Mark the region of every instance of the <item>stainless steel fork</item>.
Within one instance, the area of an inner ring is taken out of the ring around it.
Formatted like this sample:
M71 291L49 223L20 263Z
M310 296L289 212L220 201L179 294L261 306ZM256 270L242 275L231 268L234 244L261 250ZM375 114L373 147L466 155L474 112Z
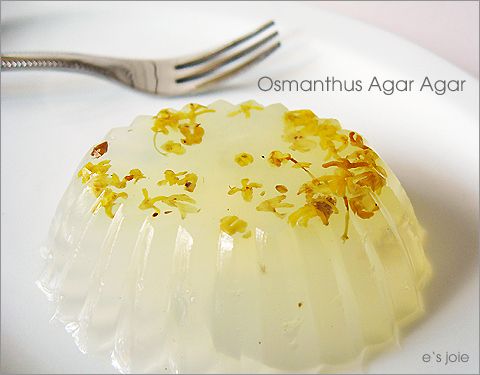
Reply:
M268 34L275 22L271 21L253 31L218 48L194 55L178 58L151 60L111 58L107 57L68 53L5 54L1 55L1 65L2 71L11 71L33 69L56 69L95 74L115 80L138 90L160 95L173 96L191 93L204 90L240 72L267 57L280 46L277 30ZM252 44L245 43L256 37L260 40Z

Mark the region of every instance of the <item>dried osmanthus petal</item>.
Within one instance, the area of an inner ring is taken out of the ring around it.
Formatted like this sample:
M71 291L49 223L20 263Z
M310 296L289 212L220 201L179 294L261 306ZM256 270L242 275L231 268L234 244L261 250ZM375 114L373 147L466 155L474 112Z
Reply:
M127 176L124 177L125 180L129 181L134 180L134 183L136 183L140 180L146 178L144 174L138 169L132 169Z
M242 187L231 187L229 191L228 190L228 195L232 195L240 191L242 196L245 201L249 202L252 200L253 196L253 192L255 188L260 188L264 185L255 182L249 183L249 178L245 178L241 180Z
M104 155L108 150L108 142L106 141L95 146L92 151L90 155L94 157L94 158L98 158Z
M168 153L172 153L174 154L181 155L185 153L186 149L180 143L170 140L166 142L161 146L161 149Z
M237 164L243 167L244 167L252 163L253 163L254 160L253 156L245 152L239 153L241 154L236 155L234 159Z
M282 218L287 214L285 213L281 213L277 211L278 209L283 208L289 208L294 207L294 205L289 203L283 202L286 198L286 195L281 195L276 197L262 201L256 208L257 211L262 211L273 212L277 217Z
M280 185L276 185L275 188L277 191L283 194L287 193L288 192L288 188L284 185L278 184Z
M157 115L153 117L154 123L151 129L154 133L153 138L154 149L161 154L166 155L157 148L157 139L160 134L166 135L170 134L170 130L174 132L180 132L184 137L177 142L170 140L164 143L160 148L166 152L180 155L184 154L187 150L181 144L189 146L200 144L202 142L205 131L198 119L203 114L215 112L214 110L199 104L191 103L180 111L176 111L171 109L162 109Z
M164 173L165 179L158 182L157 185L161 186L166 184L173 185L184 186L185 190L189 192L193 192L197 186L198 176L194 173L189 173L186 171L176 173L171 170L165 170Z
M243 233L247 230L247 226L248 226L247 222L234 215L230 215L232 216L226 216L220 219L220 229L224 232L232 236L237 233Z

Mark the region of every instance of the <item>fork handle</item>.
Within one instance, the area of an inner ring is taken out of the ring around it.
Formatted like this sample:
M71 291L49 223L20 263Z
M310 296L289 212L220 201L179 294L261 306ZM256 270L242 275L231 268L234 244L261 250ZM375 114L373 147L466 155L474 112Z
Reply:
M117 59L69 53L56 54L46 53L25 53L21 54L5 54L1 55L1 71L40 70L48 69L74 71L89 73L95 73L114 78L116 77L111 68L119 65L115 63L121 60Z

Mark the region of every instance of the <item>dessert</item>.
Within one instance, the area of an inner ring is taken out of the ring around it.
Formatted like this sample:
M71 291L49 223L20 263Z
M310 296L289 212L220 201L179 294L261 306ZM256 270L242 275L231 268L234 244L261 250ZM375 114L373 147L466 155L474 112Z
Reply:
M337 120L319 118L310 110L289 110L279 103L264 107L252 101L234 105L220 100L207 106L192 103L179 110L163 109L154 116L139 116L129 128L116 128L88 151L58 207L45 250L46 268L37 285L57 304L56 316L72 334L81 351L110 353L114 364L121 372L315 372L351 368L360 363L365 355L396 340L398 328L423 314L422 291L431 273L423 248L424 232L416 219L411 203L396 176L358 133L343 129Z

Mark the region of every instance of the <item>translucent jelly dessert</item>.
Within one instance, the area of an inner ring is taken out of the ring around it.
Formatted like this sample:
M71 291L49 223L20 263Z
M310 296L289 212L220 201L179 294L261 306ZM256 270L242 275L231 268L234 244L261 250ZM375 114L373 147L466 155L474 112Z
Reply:
M208 106L189 104L180 110L164 109L154 116L139 116L130 127L116 128L88 150L58 208L45 249L46 268L37 284L56 305L55 318L63 322L82 352L97 352L111 356L113 365L122 372L313 372L357 368L367 354L397 340L398 328L422 315L422 291L431 271L423 249L424 232L416 219L411 203L395 175L357 132L342 129L338 120L319 118L310 110L289 110L279 103L265 107L251 101L236 106L220 100Z

